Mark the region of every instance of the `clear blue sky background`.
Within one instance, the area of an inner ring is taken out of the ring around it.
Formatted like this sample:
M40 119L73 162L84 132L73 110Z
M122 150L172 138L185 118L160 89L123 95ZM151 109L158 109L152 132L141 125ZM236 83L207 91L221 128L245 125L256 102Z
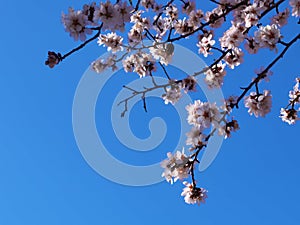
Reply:
M200 175L201 184L209 190L209 197L206 204L199 207L187 205L180 196L182 185L177 183L171 187L165 182L145 187L131 187L119 185L105 179L93 171L81 156L75 141L72 128L72 104L75 91L83 73L91 61L104 52L104 48L96 48L96 42L77 53L53 70L43 65L48 49L66 52L76 45L64 31L60 23L60 14L70 6L79 8L86 1L1 1L1 18L2 24L0 40L1 59L0 75L1 117L0 143L0 224L11 225L61 225L92 225L96 224L117 225L184 224L189 223L211 225L215 224L246 225L260 224L265 225L299 225L300 178L299 125L290 126L282 122L278 117L280 107L285 106L288 99L288 92L294 83L294 77L299 75L299 44L289 51L283 60L277 64L270 82L265 85L273 94L273 111L265 119L257 119L249 116L243 108L235 112L240 123L241 130L230 139L224 142L220 153L210 168ZM251 58L252 62L227 75L224 95L239 93L239 87L248 83L254 75L252 71L259 65L264 65L275 56L263 50L258 57ZM153 115L157 115L157 111L151 108L146 116L137 109L134 117L146 129L138 135L147 137L148 133L146 121ZM121 160L136 163L134 153L123 150L119 155L112 144L112 153ZM168 149L149 158L138 156L138 164L161 161ZM289 39L299 27L286 30L285 36ZM153 100L153 105L158 108L164 106L160 100ZM171 134L169 144L176 135L176 129L170 129ZM172 116L167 115L165 119L167 123L172 124ZM165 108L172 113L171 107Z

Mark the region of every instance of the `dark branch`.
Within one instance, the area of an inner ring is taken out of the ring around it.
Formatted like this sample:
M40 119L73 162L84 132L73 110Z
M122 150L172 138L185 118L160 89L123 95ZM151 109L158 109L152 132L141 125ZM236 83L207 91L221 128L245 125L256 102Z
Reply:
M63 60L75 52L81 49L86 45L92 41L99 37L103 24L103 23L98 27L96 28L98 31L94 36L87 40L83 43L69 52L62 56L60 60L61 61Z
M269 70L282 58L290 47L299 39L300 39L300 34L297 35L297 36L293 38L290 42L288 42L286 46L280 54L266 67L263 71L258 74L257 75L257 76L247 87L243 88L243 92L242 93L238 98L235 104L234 105L237 109L239 103L253 86L254 85L258 84L261 79L265 78L266 75Z

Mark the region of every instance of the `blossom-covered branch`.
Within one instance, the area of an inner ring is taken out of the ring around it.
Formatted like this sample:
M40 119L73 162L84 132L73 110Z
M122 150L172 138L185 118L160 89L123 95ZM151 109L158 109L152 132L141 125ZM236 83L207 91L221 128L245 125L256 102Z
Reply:
M45 65L47 65L51 68L52 68L60 62L75 52L76 52L81 49L85 47L86 45L99 37L103 23L98 27L93 30L97 30L97 33L92 37L81 44L77 47L73 49L67 53L62 56L61 53L57 53L50 51L48 53L48 58L45 62Z
M154 0L138 0L134 3L120 0L112 3L108 0L105 2L85 4L81 10L69 9L68 14L62 14L62 21L65 29L75 41L83 41L80 45L64 55L49 51L47 60L45 64L52 68L60 62L96 39L99 46L104 46L110 54L107 58L100 58L91 63L91 67L95 72L100 73L107 69L117 70L117 62L122 62L122 66L125 72L135 72L139 78L151 76L152 86L139 90L124 85L124 88L130 91L131 95L119 103L124 105L123 117L128 110L128 102L136 96L141 98L144 110L147 111L146 98L149 92L159 89L163 89L165 93L161 96L166 104L176 104L185 92L196 91L196 77L202 74L208 87L212 89L222 87L226 75L243 63L245 54L258 54L261 49L268 49L277 56L266 67L255 73L258 75L247 86L242 89L242 94L224 99L224 104L220 106L213 103L196 100L185 107L188 113L187 121L191 126L191 130L187 134L186 144L189 152L183 151L169 152L167 160L162 161L163 175L170 184L180 179L185 186L181 195L188 204L203 203L207 197L207 190L198 186L195 169L200 153L207 145L210 137L217 134L226 138L230 137L231 133L239 129L238 121L232 116L233 109L238 109L242 99L250 115L258 117L263 117L271 111L272 100L271 91L267 90L259 91L259 84L264 79L268 79L272 68L300 38L300 34L294 28L294 38L288 42L284 41L284 37L281 28L289 23L298 27L300 12L300 0L210 0L205 3L213 5L213 9L205 12L201 9L196 7L196 2L191 0L171 0L166 3L160 3ZM198 35L195 45L198 49L198 53L206 57L214 57L206 68L201 68L183 79L175 80L168 74L168 66L174 55L174 43ZM288 105L281 109L280 116L283 121L293 125L298 119L298 113L300 109L295 108L300 104L299 77L295 86L289 94L290 99ZM166 83L156 84L155 75L158 64L168 79ZM145 44L146 38L153 42L149 45ZM214 30L223 28L223 34ZM266 16L272 14L268 22ZM86 38L96 32L91 38ZM121 56L116 54L121 52Z
M298 34L298 35L285 45L285 47L281 53L262 71L257 74L257 76L247 87L243 88L242 87L243 91L242 94L238 97L235 103L231 103L231 107L233 108L234 107L238 108L238 105L239 103L254 85L258 85L259 82L263 79L267 77L268 73L273 66L282 58L287 51L296 41L300 39L300 34ZM256 93L257 96L261 95L259 94L261 93Z

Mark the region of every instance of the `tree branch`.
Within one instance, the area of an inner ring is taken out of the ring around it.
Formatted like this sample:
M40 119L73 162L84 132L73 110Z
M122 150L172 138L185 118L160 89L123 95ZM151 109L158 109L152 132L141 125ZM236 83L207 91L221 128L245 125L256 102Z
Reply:
M269 70L283 57L289 48L299 39L300 39L300 34L299 34L296 36L289 42L287 44L281 53L265 68L262 72L258 73L256 78L245 88L243 88L243 92L242 93L238 98L235 104L232 105L238 108L239 103L253 86L257 84L261 79L265 78L266 75Z

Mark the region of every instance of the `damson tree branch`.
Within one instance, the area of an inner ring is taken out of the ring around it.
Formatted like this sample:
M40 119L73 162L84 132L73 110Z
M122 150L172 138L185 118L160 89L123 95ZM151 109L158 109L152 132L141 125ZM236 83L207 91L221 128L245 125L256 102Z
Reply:
M285 1L287 0L280 0L274 4L271 4L269 8L268 8L259 16L258 17L259 21L261 19L265 16L275 8L278 8L280 5L281 4ZM249 30L254 26L252 26L248 28L243 32L245 34L249 32Z
M204 147L206 147L206 144L202 144L201 146L197 146L195 150L195 153L191 155L191 159L192 157L193 159L194 160L190 161L190 172L192 180L193 186L196 187L196 182L194 168L195 170L195 164L200 162L199 161L198 156L201 150L203 150ZM212 136L213 136L217 129L215 127L208 135L205 139L205 143L207 143ZM223 117L224 119L225 115L225 113Z
M264 79L269 70L283 57L289 48L300 39L300 32L298 35L293 38L290 42L286 43L286 45L284 49L282 51L267 67L261 72L257 74L257 76L247 87L243 88L243 92L242 93L237 99L236 103L231 106L234 107L238 108L238 105L239 103L249 91L253 86L258 84L260 80Z
M272 69L287 52L300 38L299 30L295 32L296 36L286 42L282 40L281 29L283 25L287 24L289 18L299 16L297 5L286 0L280 0L260 1L263 5L247 0L232 1L208 0L214 7L206 12L196 8L195 1L183 0L167 0L162 4L155 1L128 0L108 0L104 3L86 5L80 10L76 11L72 8L62 19L66 31L76 40L83 35L85 39L75 48L63 55L48 50L48 57L45 64L52 68L66 58L84 47L89 43L101 36L101 42L112 54L106 59L99 59L93 62L92 66L95 72L101 73L108 68L114 69L122 63L123 71L136 73L141 77L150 76L149 84L139 88L123 86L128 91L128 95L118 103L122 108L121 118L129 109L131 100L140 100L144 111L147 112L146 97L150 96L150 92L159 89L164 93L161 97L165 102L175 104L182 96L183 92L195 91L197 84L195 77L202 75L208 87L217 88L221 87L228 68L234 69L244 61L245 49L250 54L256 54L260 48L276 49L276 54L263 69L254 73L254 78L246 83L247 86L241 88L237 96L232 96L224 100L225 104L221 106L205 101L197 100L186 107L188 114L188 121L193 127L187 134L187 143L190 153L177 153L171 156L168 152L168 158L161 166L166 169L163 174L168 182L188 178L190 182L184 181L185 188L181 194L186 202L190 204L205 202L206 190L199 187L196 181L196 165L200 162L201 154L210 143L211 137L217 133L225 138L230 137L231 133L239 129L239 123L233 118L229 118L233 110L238 108L243 99L250 115L263 116L270 111L271 103L271 97L268 90L260 90L261 81L269 75ZM213 53L212 59L209 66L201 67L179 80L174 80L169 75L167 65L171 60L174 53L174 42L182 40L199 34L197 41L198 52L206 57ZM300 78L298 78L293 90L289 92L289 105L280 111L282 120L291 124L298 120L300 92L299 88ZM162 82L158 82L152 73L160 66L166 79ZM270 23L265 26L266 16L273 13ZM290 5L285 10L280 12L283 2ZM266 109L258 107L259 101L265 105ZM110 32L102 36L103 27ZM139 13L141 9L147 11L143 16ZM153 43L148 45L143 41L148 39ZM258 27L257 33L249 31ZM293 13L285 13L291 9ZM265 103L263 98L268 96ZM229 20L234 20L231 25ZM241 47L245 42L245 48Z
M225 18L229 13L238 8L241 6L249 4L247 0L245 0L233 6L227 5L218 3L226 8L225 12L224 12L220 15L207 22L202 24L201 26L194 30L188 33L174 38L170 38L171 35L169 33L169 36L167 40L167 42L172 42L177 41L192 35L197 32L204 29L207 25L208 26L218 20L218 19ZM286 0L279 0L279 1L274 4L273 4L262 13L259 17L259 19L261 19L271 11L275 8L277 7L285 1ZM245 33L249 32L249 30L254 26L252 26L248 28L243 32ZM219 2L212 0L212 2L217 3Z
M172 83L168 83L160 85L158 85L154 83L154 86L149 88L144 88L144 90L135 90L127 86L122 86L125 88L131 91L132 91L132 95L127 98L123 100L118 103L118 106L123 103L124 103L125 108L123 112L121 113L121 117L124 117L125 114L128 110L127 105L128 107L128 101L135 97L136 96L141 95L146 98L146 94L157 89L161 89L161 88L165 89L170 86L172 85ZM222 55L209 66L205 67L205 68L198 72L193 73L195 74L189 75L195 77L206 72L207 70L211 69L221 61L226 55L228 53L232 50L228 49L225 51L224 51ZM170 78L165 68L163 66L163 69L165 72L169 80L170 80ZM182 80L178 80L174 82L177 83L177 84L182 82Z
M280 4L281 4L285 1L287 0L279 0L279 1L275 3L270 5L270 7L263 12L258 18L261 19L262 18L272 10L275 8L278 8Z
M166 69L162 63L160 61L159 64L163 70L169 81L170 79L171 81L171 79Z
M159 19L163 14L163 12L160 12L157 16L157 17L152 24L155 25L156 25ZM164 10L174 2L174 0L170 0L167 4L162 7L163 11Z
M144 88L144 90L135 90L127 86L122 86L125 88L131 91L132 91L132 95L129 97L119 102L118 105L124 103L125 110L121 113L121 117L124 117L125 114L128 110L127 105L128 107L128 101L135 97L136 96L141 95L145 97L147 93L153 91L157 89L161 89L161 88L165 89L170 86L172 85L172 83L168 83L160 85L156 85L154 82L154 86L149 88ZM211 69L219 63L231 50L229 49L225 50L222 55L209 66L205 67L205 68L198 72L193 73L195 74L189 75L195 77L200 75ZM166 74L169 80L170 80L170 78L165 68L166 67L162 67ZM182 82L182 80L178 80L174 82L177 83L177 84Z
M223 4L215 0L209 0L212 2L218 5L220 5L226 7L229 5Z
M235 5L230 7L228 6L226 6L226 8L225 12L220 15L216 16L214 19L207 21L209 22L204 23L200 26L194 30L190 32L183 35L181 35L177 37L168 39L168 42L174 42L192 35L197 32L201 30L203 30L204 27L208 26L213 23L219 19L226 17L229 13L238 8L241 6L246 5L248 4L248 0L244 0L239 3Z
M145 112L147 112L147 109L146 100L145 96L142 96L143 106Z
M284 108L286 109L290 106L291 106L293 110L295 107L295 105L298 101L299 103L300 95L299 93L296 98L289 102L289 104Z
M133 12L134 12L138 11L141 0L138 0L136 4L135 8Z
M300 34L298 34L298 35L289 42L288 42L282 52L266 67L263 71L258 74L257 75L257 76L247 87L243 88L243 92L242 93L238 98L235 104L232 104L231 107L234 108L234 107L238 108L238 105L240 102L253 86L258 84L261 79L265 78L265 77L267 73L284 55L291 46L299 39L300 39ZM154 85L153 87L149 88L145 88L145 89L141 91L133 90L135 89L131 89L129 90L133 91L133 95L125 99L118 103L118 105L125 103L125 110L123 111L121 116L124 116L127 110L128 101L134 97L138 95L142 95L145 98L147 93L160 88L164 88L164 89L170 86L171 86L171 82L166 84L160 85ZM227 49L227 50L223 52L221 56L209 66L198 72L195 72L192 76L196 77L197 76L204 73L208 70L211 69L221 61L230 51L230 49ZM178 83L182 82L182 80L179 80L175 82ZM258 85L256 90L258 91Z
M89 43L94 40L98 38L101 32L101 31L103 24L103 23L98 27L94 29L97 30L98 30L96 34L94 36L87 40L83 43L77 47L73 49L69 52L64 55L60 58L60 61L64 60L66 58L72 54L76 52L84 47Z
M141 95L142 97L142 99L146 97L146 93L147 93L160 88L165 88L171 85L168 82L167 84L159 85L155 85L154 83L154 86L149 88L143 88L145 89L140 91L136 90L135 90L127 86L123 86L123 87L132 91L132 95L127 98L123 100L118 103L118 106L123 103L124 103L125 107L122 113L121 112L121 117L124 117L126 112L128 111L128 101L135 97L136 96Z

